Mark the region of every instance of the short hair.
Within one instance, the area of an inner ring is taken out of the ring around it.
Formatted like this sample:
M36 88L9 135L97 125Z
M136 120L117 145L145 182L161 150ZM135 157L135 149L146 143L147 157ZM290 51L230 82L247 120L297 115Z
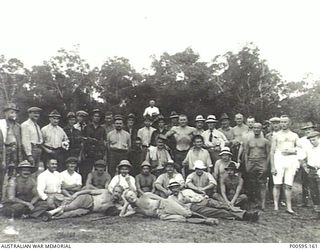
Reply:
M195 135L192 139L192 142L193 144L196 139L201 139L203 143L204 141L204 140L203 136L199 135Z
M184 118L188 119L187 115L183 114L180 114L179 117L180 118L186 117Z
M120 185L116 185L114 188L114 189L117 188L121 189L121 193L125 192L124 191L124 188Z
M111 111L107 111L105 114L105 116L113 116L113 113Z
M58 162L58 160L54 157L52 157L48 159L47 160L46 162L47 164L50 163L51 160L54 160Z
M258 125L261 127L262 127L262 124L259 122L255 122L253 126Z
M254 119L255 121L255 117L251 116L247 117L247 121L249 119Z
M235 118L240 116L241 118L245 118L244 117L241 113L237 113L235 116Z

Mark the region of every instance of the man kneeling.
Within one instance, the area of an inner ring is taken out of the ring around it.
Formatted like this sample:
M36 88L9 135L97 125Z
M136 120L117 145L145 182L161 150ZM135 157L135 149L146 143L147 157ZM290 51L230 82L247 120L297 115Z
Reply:
M62 219L62 218L78 216L90 213L91 212L97 213L102 212L107 212L109 209L113 211L117 210L120 211L124 203L121 197L124 189L120 186L116 186L114 189L112 195L107 189L87 190L82 190L74 194L71 199L68 203L50 211L46 212L43 218L44 221L48 221L52 219ZM66 213L72 211L75 213Z
M177 203L176 201L162 198L160 196L150 193L144 193L139 199L134 191L129 190L124 193L125 204L120 214L121 217L126 217L136 213L140 213L146 216L150 217L159 218L159 219L173 222L185 222L197 224L217 225L219 220L211 218L206 218L206 217L193 212ZM130 211L130 205L132 209ZM197 216L199 218L193 218Z

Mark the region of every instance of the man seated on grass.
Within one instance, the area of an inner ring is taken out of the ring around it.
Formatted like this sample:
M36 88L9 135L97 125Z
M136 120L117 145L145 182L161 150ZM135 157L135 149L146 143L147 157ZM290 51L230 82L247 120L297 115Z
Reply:
M171 182L169 185L170 191L171 189L172 195L167 199L172 199L178 202L182 205L194 212L206 217L213 218L219 218L232 220L236 219L238 220L242 220L254 222L258 221L259 217L259 213L257 211L253 212L249 212L236 207L230 207L225 204L210 198L205 195L196 193L190 189L186 189L182 190L178 182Z
M176 222L185 222L197 224L217 225L219 220L211 218L207 218L191 211L184 207L174 200L161 198L160 196L150 193L144 193L139 199L134 191L129 190L124 193L125 203L121 212L120 213L120 217L126 217L138 213L142 214L148 217L158 218L158 219L167 221ZM197 216L199 218L193 218Z
M61 183L61 189L65 191L67 193L71 195L80 190L82 186L82 178L80 174L75 171L77 167L78 158L74 157L68 157L65 162L67 169L64 171L60 173Z
M94 171L93 171L89 173L87 178L85 187L82 189L106 189L108 186L111 180L111 176L109 174L106 170L106 162L103 160L97 160L94 164Z
M115 186L112 195L108 190L104 189L88 190L82 190L73 194L70 200L66 204L62 205L55 209L46 212L42 217L43 221L48 221L54 219L59 219L77 216L83 215L87 214L91 212L96 213L107 213L108 210L111 209L120 211L124 203L121 197L124 189L120 186Z
M148 161L144 161L141 165L141 173L135 177L137 190L139 196L146 192L155 192L154 183L156 179L156 177L155 176L151 174L151 166L149 162Z
M213 194L213 198L219 201L224 202L229 206L232 207L237 206L243 209L247 208L248 197L244 194L242 192L243 184L243 180L241 176L236 172L238 172L236 164L234 162L230 162L230 164L225 168L226 174L223 175L221 181L220 186L221 194L217 193Z
M217 183L213 176L212 177L211 173L206 172L207 168L201 160L196 160L193 167L196 171L192 173L187 176L186 181L186 186L196 192L202 194L206 194L210 196L212 196L214 192L216 189Z

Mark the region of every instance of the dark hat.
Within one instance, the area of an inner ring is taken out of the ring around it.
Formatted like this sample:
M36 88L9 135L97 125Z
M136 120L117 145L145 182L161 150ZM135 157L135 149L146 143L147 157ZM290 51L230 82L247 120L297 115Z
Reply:
M82 110L80 110L76 112L76 116L84 116L84 117L88 116L88 113Z
M94 162L94 166L99 166L100 165L106 167L106 162L104 160L100 159L101 160L98 160Z
M117 167L120 168L123 166L126 166L131 168L132 167L131 163L127 160L121 160Z
M5 105L3 111L4 112L8 110L14 110L18 112L19 110L16 105L17 104L11 103L9 103Z
M142 161L141 168L145 167L143 166L149 166L147 167L151 168L151 163L150 165L149 161L144 161L143 163Z
M40 112L43 110L41 108L37 107L30 107L27 111L29 112L27 113L36 112Z
M131 118L135 119L137 117L132 113L130 113L127 117L127 118Z
M76 116L74 112L68 112L67 117L68 118L75 118Z
M60 119L61 116L57 110L53 110L49 115L49 117L59 117Z
M178 113L175 111L171 111L170 115L170 119L177 118L179 117Z
M20 162L18 166L17 165L17 170L20 170L24 168L28 168L32 170L32 171L36 171L37 169L26 160L25 160L21 162Z
M73 156L69 157L65 160L65 163L74 162L76 162L77 164L78 160L76 157L71 157Z
M102 113L100 109L93 109L91 113L92 114L98 113L101 114Z
M159 134L157 138L158 139L165 140L163 141L167 140L166 136L162 134Z
M230 117L225 113L223 113L220 118L220 121L225 120L225 119L230 120Z
M309 139L315 137L319 137L320 135L320 133L317 131L313 131L309 133L307 137L307 139Z
M234 161L231 161L227 167L224 169L226 170L230 169L236 171L238 170L237 165Z
M118 114L114 116L114 121L119 120L124 120L122 115L121 115Z
M311 128L316 128L316 126L311 122L307 122L305 126L301 128L303 130Z

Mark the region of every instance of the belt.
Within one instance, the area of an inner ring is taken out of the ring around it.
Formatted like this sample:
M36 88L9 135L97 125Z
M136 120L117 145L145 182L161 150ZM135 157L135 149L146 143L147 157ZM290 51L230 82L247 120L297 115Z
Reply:
M128 149L124 149L114 148L110 148L110 151L121 152L126 153L124 152L128 152Z
M32 147L41 147L42 144L31 143Z
M60 147L56 148L45 145L42 145L45 147L51 150L62 150L62 147Z
M17 143L16 142L12 142L14 143L5 144L6 148L7 147L17 146Z

